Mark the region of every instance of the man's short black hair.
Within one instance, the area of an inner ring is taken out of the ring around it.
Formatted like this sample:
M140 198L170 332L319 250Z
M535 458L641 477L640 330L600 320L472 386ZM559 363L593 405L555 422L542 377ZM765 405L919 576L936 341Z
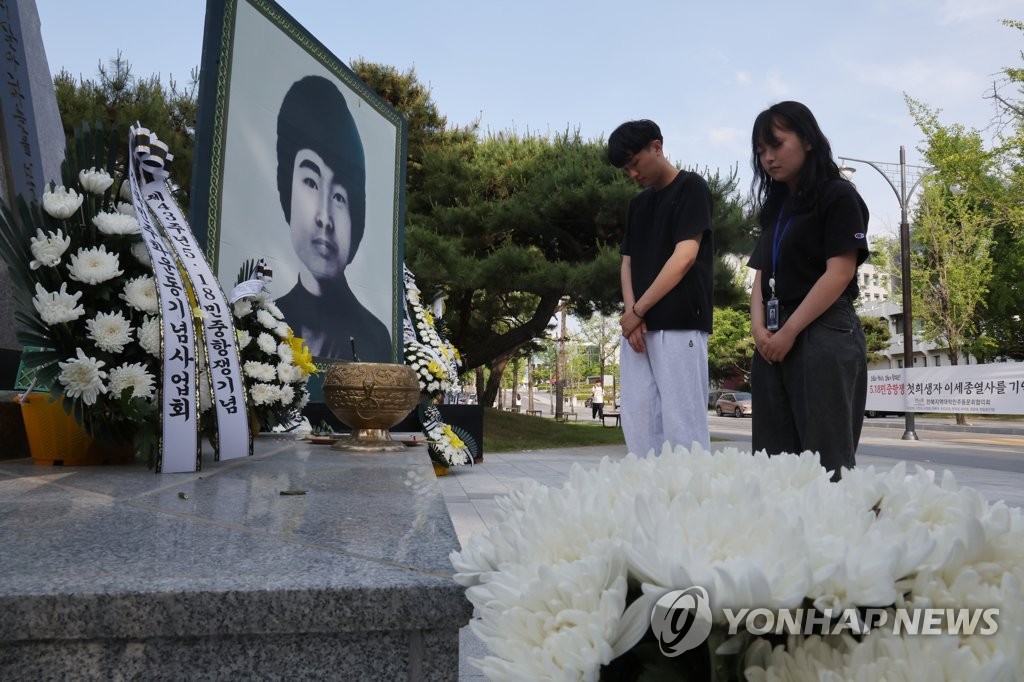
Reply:
M365 230L365 160L363 146L353 117L341 92L333 82L320 76L307 76L292 84L282 101L277 120L277 182L280 200L286 220L290 223L291 196L295 157L300 150L309 149L318 154L330 168L336 181L346 188L352 227L349 263L354 256Z
M608 146L608 158L612 165L621 169L633 155L647 147L650 143L656 140L663 142L662 134L658 125L652 121L647 119L629 121L618 126L609 137Z

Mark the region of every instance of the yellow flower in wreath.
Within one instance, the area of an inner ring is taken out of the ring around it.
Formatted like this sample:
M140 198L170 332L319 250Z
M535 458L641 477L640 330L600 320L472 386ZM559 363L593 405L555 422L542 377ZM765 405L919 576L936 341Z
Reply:
M313 361L311 353L301 337L295 337L290 327L286 341L292 351L294 364L302 370L305 376L316 373L317 369Z

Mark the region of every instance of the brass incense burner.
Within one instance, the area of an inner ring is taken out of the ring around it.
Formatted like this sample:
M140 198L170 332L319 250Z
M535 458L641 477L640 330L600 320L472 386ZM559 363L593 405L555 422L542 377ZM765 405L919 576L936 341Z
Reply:
M389 429L403 420L418 405L420 398L420 388L414 369L402 364L363 362L340 362L331 366L324 380L323 389L326 404L340 421L352 429L351 434L341 438L330 447L337 450L364 452L401 451L406 449L405 444L391 439Z

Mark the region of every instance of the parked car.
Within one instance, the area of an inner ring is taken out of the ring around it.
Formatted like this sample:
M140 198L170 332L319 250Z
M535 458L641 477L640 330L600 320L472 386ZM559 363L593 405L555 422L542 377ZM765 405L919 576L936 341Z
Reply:
M730 414L738 418L752 415L751 394L746 392L725 392L717 399L715 409L718 416L722 416L726 414Z

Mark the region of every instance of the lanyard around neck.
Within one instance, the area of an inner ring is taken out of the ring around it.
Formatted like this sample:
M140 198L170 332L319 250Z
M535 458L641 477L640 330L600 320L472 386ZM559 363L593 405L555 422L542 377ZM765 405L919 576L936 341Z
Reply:
M780 210L773 235L772 248L772 273L769 283L773 298L775 294L775 278L779 256L780 246L786 232L793 221L794 216L792 215L787 219L784 226L782 222L785 208L785 202Z

